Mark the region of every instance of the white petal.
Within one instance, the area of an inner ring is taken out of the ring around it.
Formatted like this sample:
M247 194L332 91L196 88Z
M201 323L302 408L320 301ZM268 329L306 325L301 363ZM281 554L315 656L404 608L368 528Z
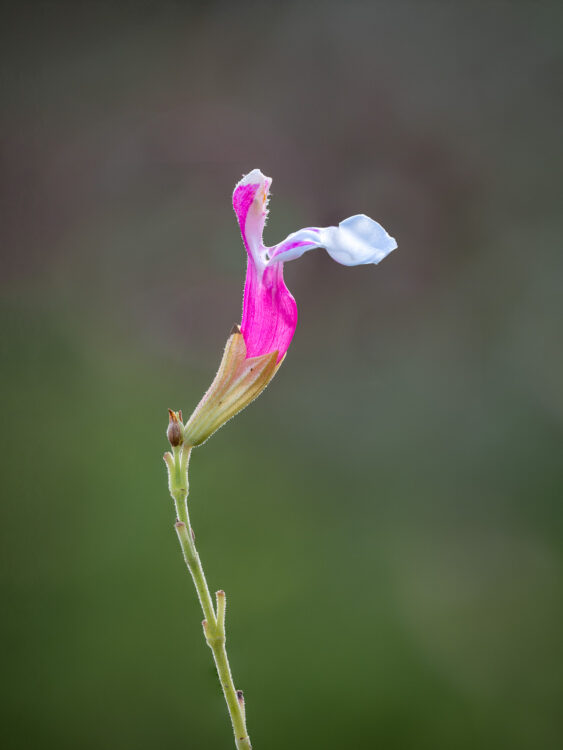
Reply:
M321 234L325 229L313 228L305 228L292 233L282 242L274 246L267 249L270 260L270 264L292 260L300 257L307 251L324 245L320 240Z
M388 234L382 226L364 214L360 214L348 218L341 222L338 227L331 227L321 230L320 245L324 247L334 260L344 265L350 266L373 263L377 264L393 250L397 248L397 241Z
M361 214L347 218L336 227L319 228L311 227L290 234L284 241L269 249L269 264L296 259L309 250L318 247L324 247L334 260L348 266L373 263L378 263L392 251L397 248L397 243L380 224L365 215Z

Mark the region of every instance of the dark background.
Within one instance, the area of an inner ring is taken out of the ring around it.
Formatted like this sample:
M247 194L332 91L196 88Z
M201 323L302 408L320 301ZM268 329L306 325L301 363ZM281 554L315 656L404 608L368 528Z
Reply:
M211 380L229 330L239 318L245 259L230 201L234 182L255 166L274 178L268 245L301 227L329 225L363 211L383 223L400 245L379 267L344 268L318 250L286 266L286 279L299 304L300 323L283 367L264 395L192 456L190 510L211 588L227 590L229 650L237 686L244 689L255 748L550 749L561 742L563 404L561 202L562 7L556 2L383 1L358 3L4 3L1 27L2 251L2 543L3 745L7 748L155 749L232 747L231 730L201 628L201 615L178 549L163 462L168 406L190 412Z

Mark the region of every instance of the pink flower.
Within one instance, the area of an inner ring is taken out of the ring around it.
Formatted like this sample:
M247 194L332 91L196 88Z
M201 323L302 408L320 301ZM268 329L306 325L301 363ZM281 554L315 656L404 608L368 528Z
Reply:
M344 265L378 263L398 245L378 223L363 214L353 216L341 222L338 227L319 228L309 227L290 234L284 241L272 247L264 246L262 236L267 214L268 197L271 180L255 168L236 185L233 195L233 203L248 256L241 327L235 326L229 337L217 375L185 426L182 434L178 431L178 439L193 447L202 444L218 429L259 395L275 375L288 349L297 324L296 302L283 281L283 264L316 247L324 247L334 260Z
M338 227L319 228L309 227L293 233L280 243L272 247L263 245L263 231L268 212L269 189L272 180L264 175L256 168L236 185L233 195L233 206L240 226L242 237L248 256L241 328L249 358L278 351L278 363L283 359L296 329L297 319L297 306L283 279L283 262L298 258L310 249L323 246L334 260L344 265L378 263L396 247L397 243L379 224L363 214L353 216L341 222Z

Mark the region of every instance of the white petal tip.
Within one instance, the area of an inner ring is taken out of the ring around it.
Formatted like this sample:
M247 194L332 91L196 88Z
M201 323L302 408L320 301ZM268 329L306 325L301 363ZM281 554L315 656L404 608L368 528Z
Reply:
M267 177L262 173L260 169L256 168L251 171L242 177L240 181L236 185L235 189L239 187L254 184L263 184L267 181L271 185L271 178Z
M363 214L359 214L348 218L341 222L338 227L331 227L324 231L323 244L333 259L342 264L350 266L365 264L378 263L397 247L397 243L378 222Z

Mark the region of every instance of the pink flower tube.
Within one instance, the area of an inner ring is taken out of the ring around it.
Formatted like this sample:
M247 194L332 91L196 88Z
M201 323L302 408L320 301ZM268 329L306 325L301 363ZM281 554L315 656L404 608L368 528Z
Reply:
M398 245L377 222L362 214L345 219L336 227L320 228L310 227L296 231L274 247L266 247L263 243L263 231L268 212L268 199L271 180L256 169L244 176L234 189L233 204L248 257L241 326L235 326L228 340L220 367L215 379L185 426L183 438L187 445L198 446L229 419L258 396L275 375L289 347L297 325L297 306L283 279L283 262L298 258L310 249L323 246L333 259L344 265L378 263Z

